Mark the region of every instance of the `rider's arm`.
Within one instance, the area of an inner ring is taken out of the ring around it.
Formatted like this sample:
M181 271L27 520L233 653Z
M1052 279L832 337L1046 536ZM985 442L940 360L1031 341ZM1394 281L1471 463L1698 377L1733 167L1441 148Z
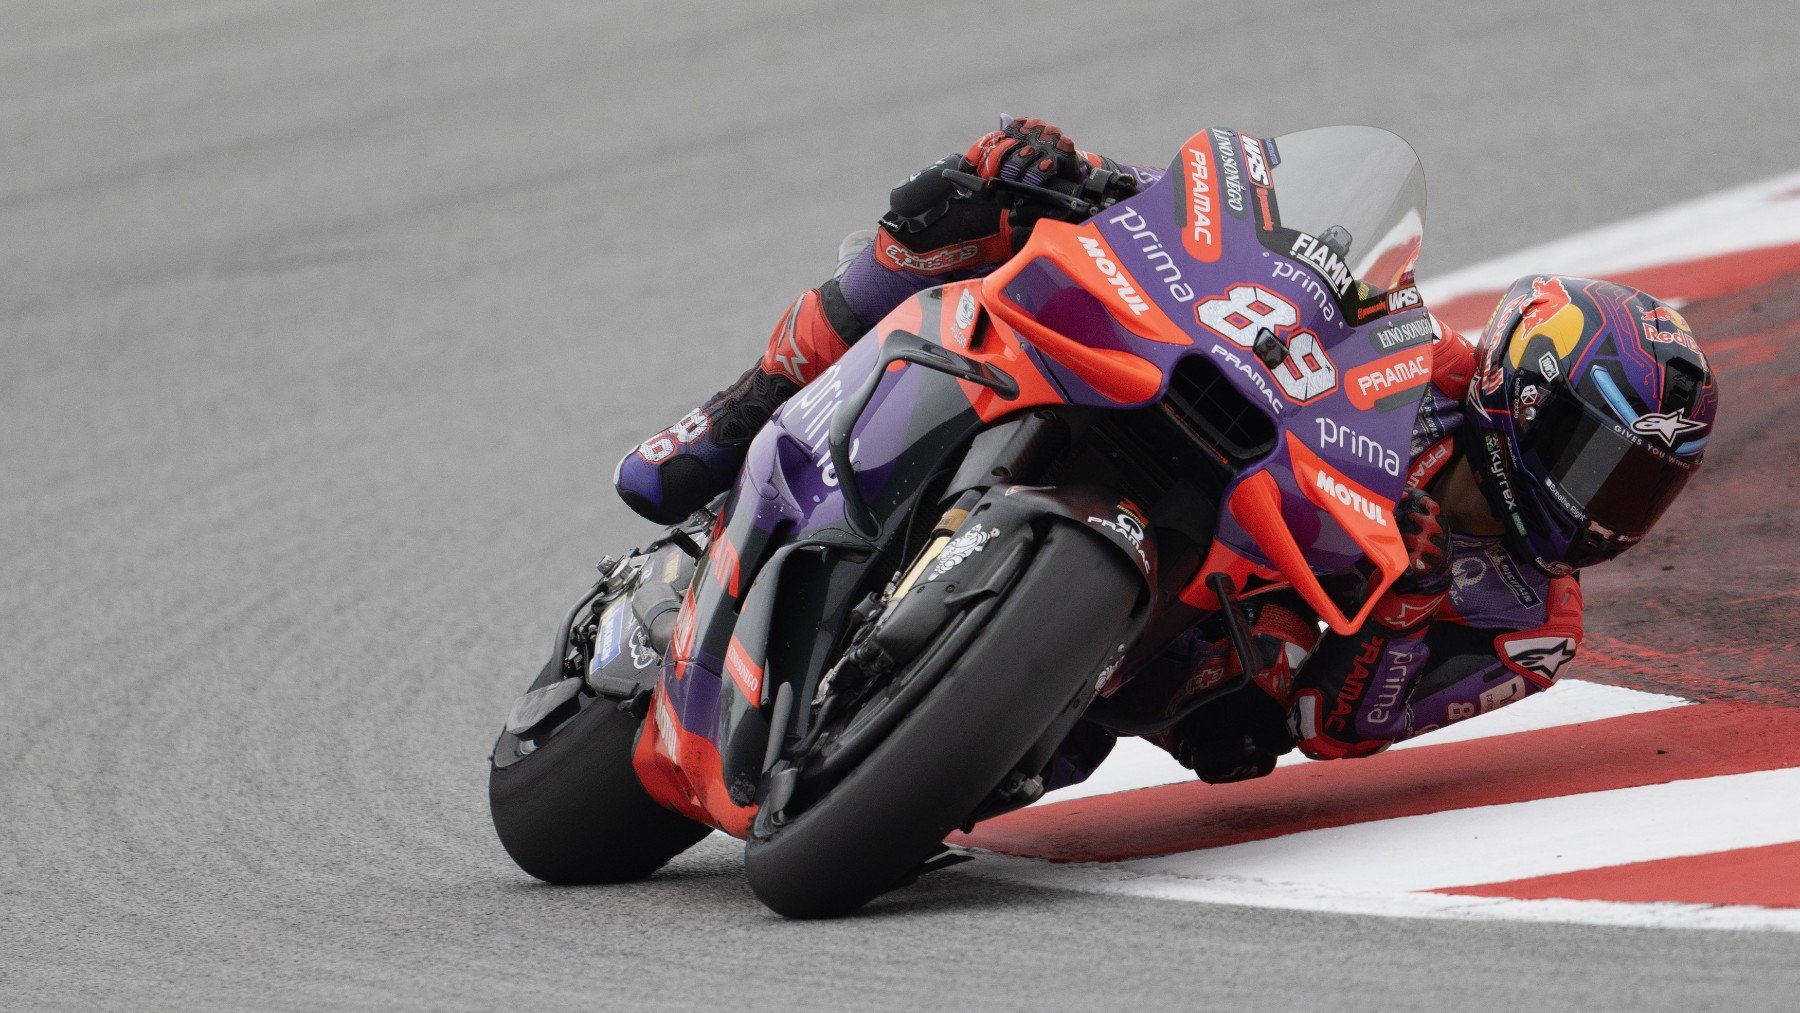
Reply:
M1038 184L1058 178L1081 179L1091 166L1117 167L1102 156L1078 151L1057 127L1034 119L1017 119L977 140L964 154L951 154L914 174L890 193L890 205L871 242L831 279L799 296L776 325L761 367L767 374L783 374L803 386L834 362L871 327L905 299L929 287L985 275L1015 253L1044 209L1003 207L997 200L974 196L942 176L944 169ZM1134 180L1148 178L1143 170L1133 170Z
M1582 600L1578 580L1572 575L1550 580L1541 622L1524 629L1495 629L1444 623L1435 624L1426 641L1437 661L1422 673L1409 701L1406 737L1416 736L1506 705L1552 686L1563 666L1574 657L1582 640Z
M1455 590L1424 628L1397 632L1375 621L1351 637L1327 636L1302 673L1294 710L1295 731L1302 751L1317 759L1367 756L1390 745L1502 707L1551 686L1565 663L1574 657L1583 636L1580 585L1574 576L1536 581L1478 540L1457 540L1452 556Z
M1303 752L1317 760L1371 755L1409 734L1406 706L1411 691L1430 656L1427 634L1445 607L1452 585L1452 540L1435 500L1417 489L1409 489L1393 513L1409 554L1406 569L1375 602L1362 626L1352 634L1324 636L1296 679L1291 714L1293 734Z
M1015 180L1036 185L1060 179L1079 180L1094 167L1122 173L1139 188L1160 178L1162 170L1121 165L1104 156L1080 150L1054 125L1030 118L1015 120L975 141L965 153L949 155L914 174L891 192L889 210L880 220L874 241L857 256L822 292L824 308L839 307L845 317L834 321L837 334L850 343L905 299L929 287L986 275L1018 251L1038 219L1057 210L1049 207L1007 207L988 197L973 196L941 175L950 168L982 177Z

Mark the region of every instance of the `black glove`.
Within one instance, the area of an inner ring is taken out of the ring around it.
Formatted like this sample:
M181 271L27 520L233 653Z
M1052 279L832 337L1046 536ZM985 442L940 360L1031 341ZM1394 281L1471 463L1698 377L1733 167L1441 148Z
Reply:
M1084 176L1087 163L1058 128L1038 119L1017 119L975 141L964 155L949 155L917 173L890 193L890 212L881 219L876 251L878 259L889 269L931 275L998 265L1012 256L1026 242L1037 221L1045 217L1074 218L1067 208L1029 195L999 190L975 196L942 176L945 169L954 169L987 179L1007 179L1039 186L1061 184L1073 193Z

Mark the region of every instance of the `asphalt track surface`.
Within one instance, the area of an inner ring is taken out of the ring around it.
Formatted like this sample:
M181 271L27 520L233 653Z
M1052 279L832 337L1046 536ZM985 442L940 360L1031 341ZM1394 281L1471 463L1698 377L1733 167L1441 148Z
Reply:
M1779 1007L1800 987L1795 936L1372 919L1080 895L960 876L927 880L842 923L785 924L754 903L735 847L714 838L644 885L580 891L541 887L515 871L494 840L485 814L485 752L501 717L599 553L649 532L613 500L605 479L617 454L738 373L791 293L823 277L840 234L867 223L899 177L986 129L1000 110L1053 116L1087 146L1154 162L1208 121L1269 133L1347 119L1385 124L1417 144L1433 185L1427 273L1796 166L1794 16L1786 5L1336 4L1106 8L1091 4L720 7L688 4L388 5L306 2L9 4L0 10L0 936L0 1005L19 1007L617 1006L675 1008L754 1005L1019 1008L1577 1006L1603 1008Z

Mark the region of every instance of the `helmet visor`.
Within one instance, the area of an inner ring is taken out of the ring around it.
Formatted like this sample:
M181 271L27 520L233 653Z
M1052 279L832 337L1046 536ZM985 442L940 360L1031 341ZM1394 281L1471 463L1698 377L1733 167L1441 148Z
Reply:
M1523 469L1539 478L1546 494L1577 520L1605 530L1600 533L1608 543L1618 542L1612 556L1648 532L1685 485L1698 463L1685 461L1625 435L1619 422L1600 414L1569 395L1555 396L1547 394L1538 406L1516 410L1515 429Z

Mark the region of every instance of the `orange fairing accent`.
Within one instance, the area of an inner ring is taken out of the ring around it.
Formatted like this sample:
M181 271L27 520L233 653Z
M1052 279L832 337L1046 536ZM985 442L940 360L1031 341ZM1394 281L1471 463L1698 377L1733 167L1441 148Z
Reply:
M1280 487L1268 472L1259 472L1243 480L1227 502L1231 514L1314 610L1335 632L1348 635L1359 628L1379 597L1404 569L1407 552L1392 519L1393 503L1352 482L1305 447L1291 433L1286 435L1297 481L1304 493L1343 529L1376 566L1380 579L1355 616L1346 616L1325 591L1312 570L1282 515Z
M1297 484L1308 499L1325 510L1387 577L1382 583L1384 587L1405 570L1407 555L1403 540L1393 520L1394 502L1350 480L1309 448L1291 431L1285 437Z
M1182 150L1182 199L1186 205L1181 208L1184 225L1181 240L1188 253L1200 262L1213 263L1220 258L1222 250L1220 231L1218 189L1220 184L1216 155L1209 132L1203 130L1188 140ZM1245 139L1244 144L1255 143L1252 139Z
M1192 579L1181 591L1179 597L1182 602L1196 608L1213 611L1220 607L1219 597L1204 583L1211 574L1221 572L1227 574L1235 590L1242 592L1251 576L1270 581L1284 580L1280 573L1244 555L1221 541L1215 540L1201 566Z
M632 758L634 770L649 796L667 809L741 839L747 836L758 806L739 807L732 803L720 775L721 761L717 750L710 741L683 728L660 687L651 700L651 711L641 731ZM698 774L702 780L696 785L688 774Z
M979 417L987 423L1030 407L1066 403L1064 397L1025 352L1016 332L989 314L981 303L981 281L968 281L945 286L938 335L946 347L970 359L988 364L1010 376L1018 386L1018 396L1008 399L993 389L964 380L957 380ZM967 310L963 310L965 294L970 301Z
M1110 253L1093 227L1046 221L1039 224L1025 248L981 283L984 303L999 318L1106 397L1120 404L1139 404L1153 399L1161 388L1164 372L1154 364L1127 351L1093 347L1047 328L1005 294L1005 288L1031 261L1048 259L1109 306L1114 318L1136 335L1166 343L1192 344L1191 338L1143 297L1137 297L1146 310L1141 315L1119 308L1126 305L1078 240L1081 232L1100 244L1094 249ZM1123 276L1123 270L1107 256L1105 261Z
M1102 301L1116 321L1137 336L1160 343L1185 346L1194 344L1193 338L1146 295L1147 291L1119 260L1110 245L1093 223L1077 225L1047 220L1040 223L1021 252L994 273L1007 275L1001 287L1034 259L1048 259L1085 290ZM1124 228L1143 228L1143 220L1136 212L1125 208L1113 218ZM1135 217L1139 225L1130 224Z

